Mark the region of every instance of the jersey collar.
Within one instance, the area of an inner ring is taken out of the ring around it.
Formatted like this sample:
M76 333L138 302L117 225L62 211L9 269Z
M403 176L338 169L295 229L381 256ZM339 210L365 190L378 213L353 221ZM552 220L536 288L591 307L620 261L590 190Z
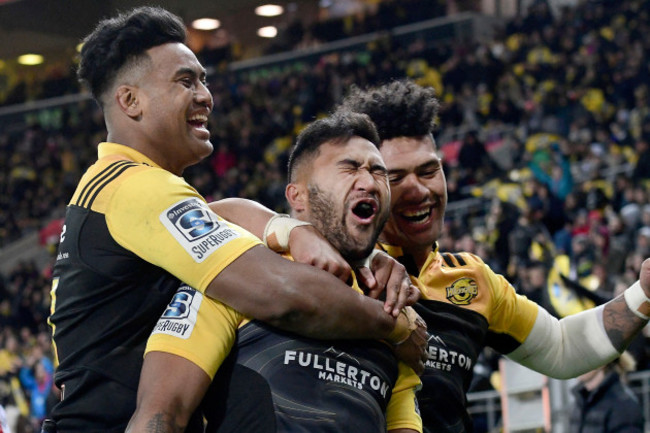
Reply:
M129 160L139 163L159 168L161 167L149 158L131 147L111 142L103 142L98 145L98 158L100 159L107 156L114 155L120 155L125 157Z
M417 277L419 276L420 272L413 257L409 254L404 253L402 247L379 242L377 246L406 267L408 274ZM438 245L436 241L432 247L432 251L423 267L424 269L430 261L438 255Z

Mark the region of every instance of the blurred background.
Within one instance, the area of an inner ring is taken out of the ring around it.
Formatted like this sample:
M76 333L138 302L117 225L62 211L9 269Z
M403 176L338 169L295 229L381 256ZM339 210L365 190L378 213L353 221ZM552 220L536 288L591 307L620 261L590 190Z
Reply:
M209 200L235 196L254 199L277 211L284 211L285 166L293 139L305 124L328 113L352 85L374 85L405 76L435 88L442 104L436 135L448 182L449 204L440 251L470 251L482 257L496 272L504 274L519 291L561 317L607 301L636 280L643 259L650 256L650 15L650 0L455 0L279 0L267 5L258 0L172 0L155 2L184 18L189 30L188 44L206 67L216 107L209 120L215 152L201 163L185 171L185 178ZM12 432L33 432L59 395L52 384L53 358L47 319L50 303L50 277L66 205L82 173L96 159L96 145L106 137L101 111L75 79L76 56L82 39L101 18L146 2L119 0L101 1L5 0L0 2L0 400ZM569 432L570 384L511 371L496 353L486 350L476 368L470 401L477 433L504 429L503 406L529 401L527 415L543 413L542 427L528 425L526 429ZM644 333L631 345L624 376L642 403L647 424L650 417L650 355ZM521 383L531 380L531 387L518 391L503 387L510 373ZM514 418L507 428L516 432Z

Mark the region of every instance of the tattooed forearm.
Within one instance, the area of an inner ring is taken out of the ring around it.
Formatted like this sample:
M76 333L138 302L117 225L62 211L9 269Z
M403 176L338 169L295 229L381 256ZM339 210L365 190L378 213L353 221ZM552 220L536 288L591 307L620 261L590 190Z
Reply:
M184 430L184 428L175 424L171 415L164 412L159 412L151 417L147 423L145 433L182 433Z
M647 322L636 316L628 307L622 295L607 303L604 308L603 314L603 318L605 330L613 346L619 351L623 351L629 344L636 335L639 330L645 326Z

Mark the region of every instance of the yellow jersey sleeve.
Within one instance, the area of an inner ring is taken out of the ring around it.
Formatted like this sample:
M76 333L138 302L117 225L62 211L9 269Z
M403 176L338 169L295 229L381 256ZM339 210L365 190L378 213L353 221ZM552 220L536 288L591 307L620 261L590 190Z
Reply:
M416 402L416 397L415 392L421 385L420 379L414 371L404 363L400 361L398 365L398 377L386 410L386 422L388 431L396 429L412 429L418 432L423 432L422 422Z
M244 316L230 307L203 294L183 284L176 293L165 311L154 328L146 346L145 354L154 351L166 352L180 356L189 360L201 368L212 379L235 343L237 329L242 321Z
M261 243L259 239L240 227L227 222L212 212L203 198L180 177L158 168L147 167L141 170L134 170L118 185L106 205L106 222L112 237L123 247L153 264L163 268L184 282L202 292L220 271L250 248Z
M539 306L524 296L517 294L514 288L503 276L496 274L485 264L485 274L493 295L493 307L490 313L489 322L490 324L489 329L494 332L507 334L511 336L520 343L524 341L530 333L537 317Z

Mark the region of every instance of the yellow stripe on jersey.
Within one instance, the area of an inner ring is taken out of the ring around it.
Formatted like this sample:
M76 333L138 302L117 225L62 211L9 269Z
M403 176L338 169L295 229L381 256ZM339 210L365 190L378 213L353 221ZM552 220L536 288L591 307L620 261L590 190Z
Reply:
M387 431L399 429L411 429L422 433L422 420L416 405L416 399L415 390L421 388L421 382L419 376L409 367L400 361L398 365L398 378L394 388L386 410L386 417Z
M50 312L50 316L54 314L56 307L56 301L57 299L56 294L59 282L59 277L54 277L52 280L52 287L50 292L51 298ZM59 359L57 346L55 341L53 337L51 340L54 354L54 368L58 367L59 363ZM54 336L56 332L56 326L51 321L49 316L47 320L48 325L52 328L52 335Z

